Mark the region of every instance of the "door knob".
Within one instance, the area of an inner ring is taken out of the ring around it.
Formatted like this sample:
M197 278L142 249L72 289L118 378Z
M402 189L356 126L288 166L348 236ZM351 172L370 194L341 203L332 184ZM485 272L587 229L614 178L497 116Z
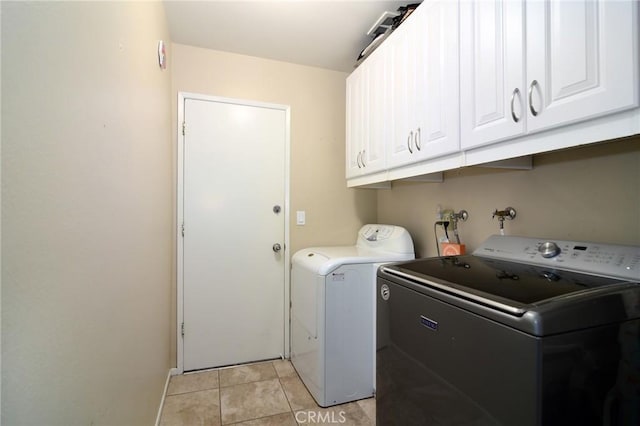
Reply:
M277 252L281 251L281 245L279 243L275 243L272 247L273 251L277 253Z

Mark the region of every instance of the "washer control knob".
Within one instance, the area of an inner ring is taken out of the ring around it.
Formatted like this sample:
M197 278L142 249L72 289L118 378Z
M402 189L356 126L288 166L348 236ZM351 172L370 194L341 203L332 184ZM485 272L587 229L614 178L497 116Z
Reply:
M552 258L560 254L561 250L559 246L556 243L549 241L543 243L539 246L538 250L544 258Z

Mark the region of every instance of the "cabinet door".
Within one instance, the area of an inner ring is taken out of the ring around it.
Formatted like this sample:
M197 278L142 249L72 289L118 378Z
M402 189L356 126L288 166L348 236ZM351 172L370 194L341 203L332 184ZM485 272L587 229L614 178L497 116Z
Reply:
M417 12L415 41L416 61L415 113L416 119L415 130L416 160L432 158L459 151L460 145L459 116L459 43L458 2L433 1L423 3Z
M347 78L346 85L346 175L347 179L362 174L362 148L366 135L367 102L365 86L365 75L363 65L357 69Z
M525 112L524 39L524 9L522 0L495 0L476 2L462 2L460 8L460 63L461 91L460 95L461 145L464 149L510 138L524 133L526 117Z
M390 78L392 82L391 111L391 119L393 123L392 138L388 144L388 164L392 166L409 162L414 150L412 144L414 120L411 114L416 110L412 103L414 99L411 96L415 86L415 68L413 64L416 59L412 56L410 33L413 15L401 24L387 40L389 52Z
M391 133L392 128L390 119L391 111L390 99L391 95L391 80L388 75L389 50L386 45L380 45L376 51L372 53L363 65L365 69L366 92L368 97L368 117L365 121L368 125L367 133L368 137L363 141L361 157L362 173L366 174L383 170L386 165L385 156L385 148L387 141L391 140Z
M393 41L393 79L395 83L393 94L394 137L388 160L390 167L404 165L454 152L459 150L459 124L458 9L457 2L434 2L423 2L391 36L397 36Z
M529 132L586 119L638 106L638 4L631 0L610 1L606 0L549 0L544 2L534 1L527 3L526 23L527 53L527 125Z

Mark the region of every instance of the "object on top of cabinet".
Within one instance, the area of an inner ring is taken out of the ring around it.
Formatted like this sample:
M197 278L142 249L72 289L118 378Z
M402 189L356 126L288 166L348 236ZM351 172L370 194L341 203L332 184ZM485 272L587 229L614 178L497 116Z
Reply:
M357 59L355 67L358 67L362 61L368 57L398 26L421 4L419 3L408 4L408 5L399 7L396 12L384 11L366 34L370 36L374 38L360 53Z

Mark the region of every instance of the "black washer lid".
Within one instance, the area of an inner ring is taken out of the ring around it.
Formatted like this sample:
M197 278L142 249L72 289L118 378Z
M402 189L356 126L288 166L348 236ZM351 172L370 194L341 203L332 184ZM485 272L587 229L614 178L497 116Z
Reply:
M513 262L496 260L467 255L461 256L421 259L394 265L385 269L398 270L404 277L413 276L427 280L436 280L459 290L515 307L532 305L551 299L619 283L625 281L546 268Z

